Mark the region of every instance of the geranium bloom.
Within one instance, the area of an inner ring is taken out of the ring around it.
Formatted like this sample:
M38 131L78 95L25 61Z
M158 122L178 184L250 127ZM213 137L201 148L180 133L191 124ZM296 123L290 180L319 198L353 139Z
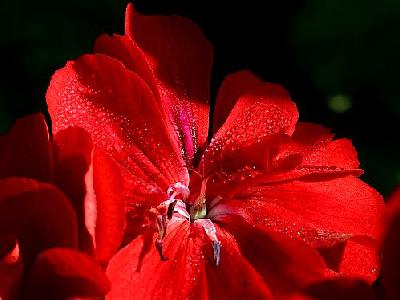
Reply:
M81 129L72 127L58 133L50 143L46 124L43 115L36 114L18 120L8 135L0 137L0 298L6 300L21 299L66 299L72 297L102 297L109 291L110 284L98 261L105 263L118 247L122 236L114 232L112 240L108 239L107 243L102 242L104 224L109 224L113 231L122 230L123 221L113 218L118 206L113 203L113 211L107 213L107 219L100 225L98 221L102 220L102 209L108 205L102 199L101 189L94 187L98 195L84 194L85 183L96 187L101 179L86 174L88 169L97 168L97 174L101 174L102 170L107 172L108 178L104 185L110 184L117 189L118 185L112 179L115 174L106 160L99 158L99 152L86 153L87 161L82 160L83 154L80 150L84 144L86 150L90 150L90 140L86 139ZM97 202L98 220L93 220L84 216L84 199L86 203ZM86 228L96 228L96 233L90 234ZM114 191L113 195L118 195L118 191Z
M126 209L125 246L109 262L107 272L113 286L108 299L203 299L247 298L264 299L282 297L293 290L329 275L342 274L373 280L377 276L378 262L375 243L384 204L379 194L356 177L360 172L355 150L348 139L334 140L329 130L317 125L298 122L298 113L286 90L277 85L263 82L247 71L235 73L224 81L217 97L213 118L213 137L208 144L209 121L209 81L212 59L212 48L200 30L190 21L180 17L151 17L139 15L129 4L126 12L125 35L101 36L95 43L94 54L84 55L57 71L52 79L46 97L55 135L71 126L83 128L93 140L94 148L104 152L120 171L124 179L123 199ZM108 187L96 186L117 203L121 202ZM89 212L92 206L87 205L89 219L99 217ZM108 177L107 173L97 174L94 167L91 175ZM96 194L90 185L85 192ZM115 232L109 230L110 239Z

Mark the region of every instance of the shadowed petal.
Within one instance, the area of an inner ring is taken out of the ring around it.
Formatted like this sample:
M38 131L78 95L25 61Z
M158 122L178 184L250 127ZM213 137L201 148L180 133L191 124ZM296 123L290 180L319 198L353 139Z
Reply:
M371 300L379 300L374 290L364 282L359 280L354 280L342 278L342 279L329 280L314 284L304 289L302 293L298 293L297 295L293 295L286 300L352 300L356 299Z
M66 193L72 201L77 212L80 232L80 247L88 252L94 251L94 255L99 260L106 262L120 245L125 223L125 202L123 180L117 165L101 148L92 145L91 137L84 129L77 127L70 127L57 133L54 139L55 155L55 178L57 183Z
M400 288L399 284L400 272L400 260L399 256L400 250L400 188L396 189L389 199L387 210L388 222L388 227L384 237L383 250L383 262L382 266L383 270L383 278L382 283L387 300L392 300L399 299L400 295Z
M89 256L74 250L63 248L52 248L42 253L38 256L29 273L26 285L25 294L25 299L38 299L49 300L66 299L70 297L102 297L106 295L110 288L110 283L100 266Z
M6 253L1 253L0 258L0 298L6 300L13 300L19 299L20 295L22 279L23 279L23 265L22 260L20 256L19 250L19 246L14 237L7 235L0 235L0 250L3 251L5 246L10 250Z
M33 178L42 181L50 181L51 177L51 163L49 136L46 123L43 114L37 113L17 120L10 132L6 135L0 137L0 178L15 176Z
M28 266L39 253L51 247L69 247L74 248L77 244L77 232L76 217L73 209L65 195L52 185L39 183L33 180L21 178L10 178L8 179L0 180L0 233L14 234L17 238L20 246L23 261Z

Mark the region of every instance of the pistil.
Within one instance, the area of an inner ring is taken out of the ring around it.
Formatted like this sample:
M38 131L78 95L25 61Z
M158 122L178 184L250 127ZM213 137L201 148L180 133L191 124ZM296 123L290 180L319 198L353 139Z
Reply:
M201 219L205 218L207 213L206 208L206 188L207 182L209 177L206 178L202 180L201 189L199 195L193 205L190 209L190 217L192 223L194 220Z

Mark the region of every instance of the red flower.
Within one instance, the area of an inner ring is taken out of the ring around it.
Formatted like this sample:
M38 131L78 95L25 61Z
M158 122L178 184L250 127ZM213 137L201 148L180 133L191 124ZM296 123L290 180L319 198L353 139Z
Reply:
M178 17L148 17L135 13L132 6L127 6L125 36L102 36L96 41L93 54L81 56L55 73L50 84L46 97L53 124L53 133L57 135L71 126L83 128L92 137L94 150L104 153L104 159L123 173L127 224L123 248L110 260L107 271L112 284L109 299L260 298L280 297L330 274L343 274L372 281L376 278L379 265L375 246L384 203L379 194L356 177L361 173L354 148L348 139L334 139L329 130L317 125L297 122L298 112L285 89L277 85L263 82L247 71L235 73L225 80L218 94L213 119L213 139L207 144L209 111L209 80L212 57L211 46L198 28L188 20ZM113 174L106 171L100 172L94 167L90 174L104 184L86 187L87 194L98 194L109 206L120 205L112 184L106 184ZM113 241L115 231L104 225L105 235ZM106 220L108 211L102 210L101 220Z
M99 262L106 262L119 246L122 235L113 234L114 239L104 243L104 231L122 231L123 225L122 214L107 230L97 221L82 215L84 200L88 203L94 202L94 196L82 189L95 185L97 205L97 215L101 218L105 207L100 188L96 188L99 183L96 177L86 170L96 168L98 176L103 172L107 172L109 185L118 186L112 181L114 174L104 159L98 157L97 152L87 152L87 161L82 161L82 148L91 146L89 136L84 137L82 129L72 127L57 134L50 144L46 123L42 115L38 114L18 120L9 134L0 138L0 298L6 300L23 298L28 299L66 299L70 297L102 297L109 291L110 284L100 265L90 256L80 251L85 251L93 255ZM107 213L108 220L103 222L113 222L113 211ZM88 228L96 228L96 234L88 234ZM92 239L97 243L95 248ZM117 205L113 204L114 212Z

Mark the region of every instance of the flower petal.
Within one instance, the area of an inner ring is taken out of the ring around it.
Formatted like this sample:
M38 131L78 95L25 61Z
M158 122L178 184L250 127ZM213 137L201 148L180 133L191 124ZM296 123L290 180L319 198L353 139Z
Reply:
M98 151L95 150L93 154L93 190L95 195L88 194L86 198L86 208L90 204L95 206L96 211L95 238L95 256L99 261L107 262L120 246L124 232L125 222L125 199L122 194L123 190L123 179L118 169L113 160L112 160L100 150ZM89 217L92 212L87 210L86 215L86 222L90 224L91 218Z
M298 117L298 113L295 105L291 100L286 90L279 85L264 83L239 98L223 126L218 130L204 154L202 161L207 174L215 172L215 168L218 168L219 162L227 152L232 152L247 144L256 142L273 136L277 133L291 135L294 131Z
M93 251L92 239L85 225L85 210L84 201L87 190L85 182L85 176L91 164L91 159L93 145L90 135L84 129L77 127L69 127L58 132L53 139L54 173L54 182L68 197L76 212L78 224L78 231L79 249L89 253Z
M399 299L400 295L399 279L400 277L400 260L399 256L400 246L400 189L398 188L390 197L387 210L387 214L389 218L387 231L385 235L383 246L383 278L382 283L386 298L384 299L392 300Z
M178 16L143 16L135 11L132 4L128 4L126 11L125 28L126 35L134 41L144 53L153 71L161 100L165 109L176 127L185 155L187 164L193 164L193 159L200 149L204 148L207 140L208 130L209 94L209 84L212 62L213 51L211 45L198 27L189 20Z
M346 245L351 247L335 256L339 261L340 271L351 276L360 276L372 281L377 275L378 263L376 255L381 222L383 215L383 201L381 196L374 190L360 180L352 176L318 182L296 181L280 184L255 187L249 187L236 195L236 200L228 200L222 201L210 210L210 217L222 216L226 214L237 214L254 223L264 225L270 230L282 232L288 235L302 239L313 247L326 248L345 241L352 237L357 237L356 244ZM355 264L357 256L360 264ZM364 240L369 242L365 245Z
M313 227L319 231L319 236L314 236L309 242L316 245L326 239L333 238L339 240L340 236L330 236L330 233L336 233L340 235L363 235L377 240L380 232L380 226L383 216L384 203L382 197L372 188L360 180L352 176L317 182L298 180L280 184L245 188L242 192L237 195L238 199L254 200L252 209L249 202L249 212L253 210L252 219L267 223L279 223L285 219L288 224L280 224L284 227L288 227L295 232L302 231L301 227L306 228Z
M54 138L55 154L55 179L57 184L71 199L77 212L80 232L80 247L89 253L94 248L94 255L98 260L106 262L120 245L125 223L125 199L123 193L123 180L118 167L113 160L104 153L101 148L92 145L91 137L84 129L77 127L70 127L58 132Z
M291 296L288 300L335 300L339 299L344 300L352 300L356 299L371 300L379 300L374 290L364 282L360 280L354 280L343 278L341 279L329 280L314 284L304 289L302 295L300 292L296 295Z
M104 34L99 37L96 40L93 48L95 53L101 53L119 60L123 63L125 67L135 73L144 80L155 95L158 94L157 82L156 75L146 55L134 41L128 37L115 34L111 36Z
M299 123L292 137L285 134L276 134L243 144L238 148L229 149L225 151L214 161L213 166L215 172L209 182L208 193L214 198L213 192L226 198L244 185L250 186L255 185L277 183L301 178L311 181L320 181L350 175L359 176L363 171L358 169L359 163L357 159L357 154L350 140L344 139L332 140L333 136L329 130L317 125L309 123Z
M153 232L148 231L134 240L126 247L122 249L111 259L107 270L107 274L113 283L111 291L106 299L133 299L137 298L144 299L202 299L202 295L207 292L207 287L205 281L205 273L204 269L205 259L202 250L204 242L201 235L199 236L197 228L192 228L188 221L172 219L173 223L168 223L168 231L163 243L163 251L168 260L163 262L154 245Z
M214 133L223 125L229 114L239 98L244 94L249 91L262 84L263 82L250 71L244 70L228 75L224 80L218 92L217 98L215 104L213 120L213 131Z
M323 259L317 252L302 241L284 235L276 232L266 231L263 227L249 224L245 219L235 216L226 216L218 220L222 227L232 233L237 243L242 254L263 277L265 281L271 288L274 295L282 295L298 289L323 278L325 274L325 265Z
M0 257L0 299L10 300L19 299L20 294L20 286L22 282L23 276L23 264L21 259L19 255L19 247L14 237L14 244L12 248L5 256ZM3 245L4 239L9 240L10 236L2 236L0 242L0 247L4 246Z
M46 123L43 114L37 113L17 120L9 134L4 136L0 136L0 178L4 178L14 176L33 178L42 181L50 181L51 177L50 150L49 137Z
M39 183L33 180L21 178L10 178L8 179L0 180L0 233L14 234L17 238L21 249L21 255L25 264L29 266L38 253L46 249L53 247L76 247L77 242L76 239L77 227L75 214L67 198L58 189L51 185Z
M91 135L93 141L98 147L102 148L118 162L124 171L124 175L132 191L141 191L146 194L157 192L165 192L169 185L174 182L188 183L187 171L184 165L177 142L171 139L169 122L159 106L145 82L134 73L126 69L119 61L103 55L83 55L73 62L68 62L66 66L55 73L51 81L46 97L53 124L54 133L71 126L78 126L87 130Z
M222 227L216 226L217 234L218 238L221 243L221 257L220 264L217 266L209 262L206 265L206 272L209 295L209 299L258 299L274 299L271 294L269 287L255 266L250 262L245 257L238 246L234 236ZM209 244L207 250L208 256L212 255Z
M327 263L330 269L342 275L346 275L346 277L351 278L362 279L369 283L373 283L377 278L380 272L380 257L378 251L376 242L364 237L354 237L330 247L320 248L318 249ZM333 277L338 274L333 273Z
M250 264L243 259L235 246L233 239L226 235L222 236L221 261L220 266L215 266L212 245L203 228L195 223L191 223L185 220L174 219L168 226L168 231L163 244L163 251L168 260L162 261L154 245L153 233L149 231L136 239L111 259L107 273L113 283L113 287L107 299L131 299L135 298L148 299L230 299L229 297L245 296L263 299L270 299L270 294L267 286Z
M110 283L100 266L89 256L83 253L73 250L65 248L52 248L42 253L38 256L29 273L26 286L25 295L26 299L66 299L70 297L104 297L110 289Z

